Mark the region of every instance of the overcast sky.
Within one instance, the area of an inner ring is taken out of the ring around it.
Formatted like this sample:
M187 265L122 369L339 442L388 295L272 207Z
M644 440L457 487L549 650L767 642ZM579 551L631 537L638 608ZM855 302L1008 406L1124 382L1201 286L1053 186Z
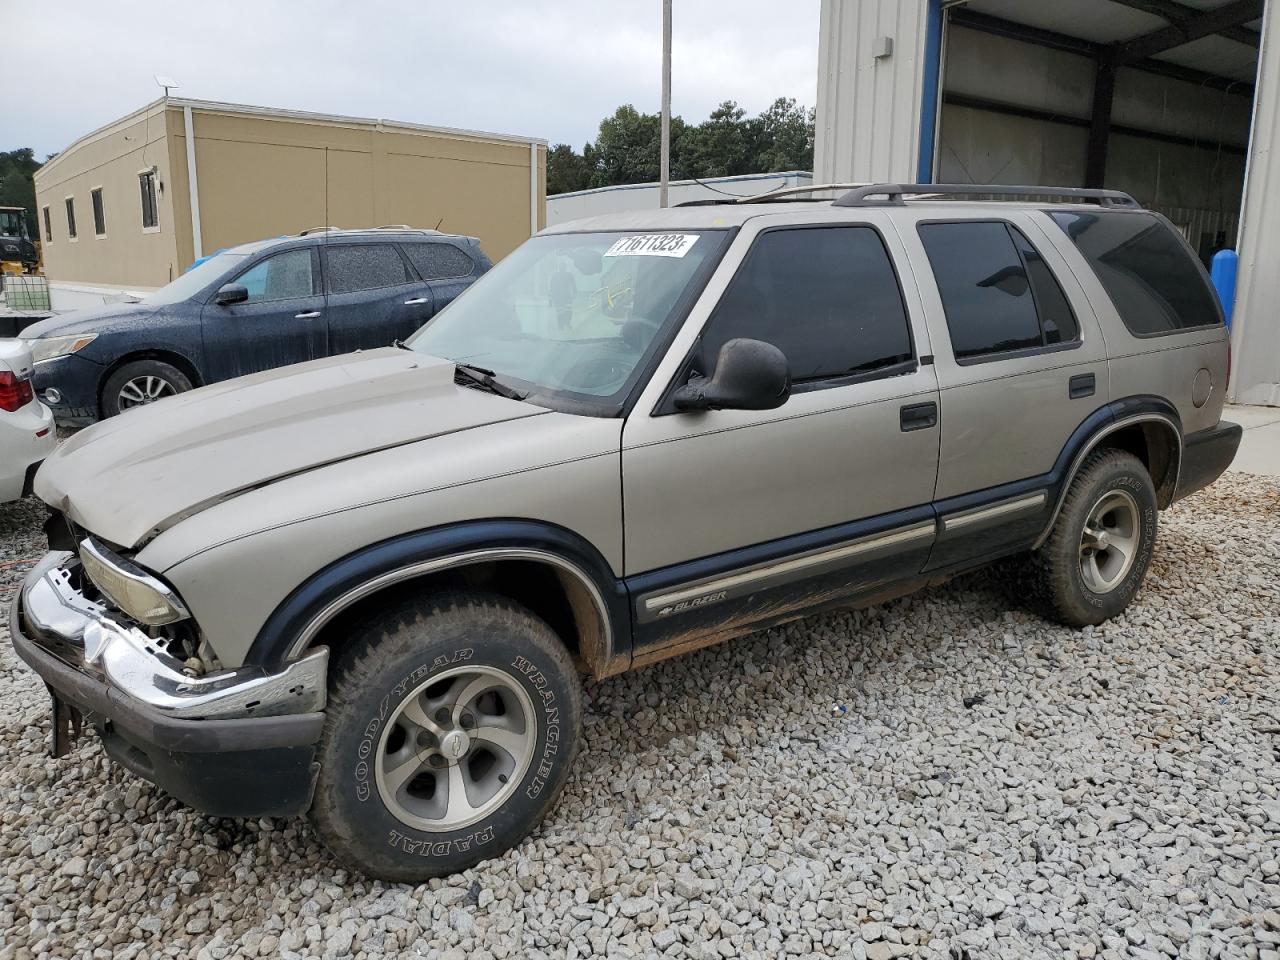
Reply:
M596 133L599 121L623 102L654 113L659 107L661 8L659 0L312 0L0 0L0 37L6 38L7 95L0 111L0 150L31 145L39 158L62 149L79 136L132 111L160 94L152 75L165 73L181 83L178 96L531 135L580 147ZM819 0L674 0L673 111L696 123L723 99L735 99L753 114L781 95L811 106L815 103Z

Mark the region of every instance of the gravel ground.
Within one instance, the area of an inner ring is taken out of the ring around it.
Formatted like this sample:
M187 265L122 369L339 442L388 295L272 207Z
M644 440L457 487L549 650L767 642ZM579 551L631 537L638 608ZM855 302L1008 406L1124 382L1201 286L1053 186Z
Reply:
M217 821L194 814L106 762L91 744L61 762L48 761L45 693L4 643L0 647L0 956L145 957L569 957L595 955L903 957L1211 957L1280 958L1280 483L1235 474L1162 517L1160 545L1146 588L1127 616L1090 631L1055 627L1020 610L1009 569L996 569L874 610L813 618L590 687L585 747L566 793L537 836L495 862L418 888L369 883L336 869L302 821ZM40 552L39 508L31 502L0 508L0 590L11 593L26 558Z

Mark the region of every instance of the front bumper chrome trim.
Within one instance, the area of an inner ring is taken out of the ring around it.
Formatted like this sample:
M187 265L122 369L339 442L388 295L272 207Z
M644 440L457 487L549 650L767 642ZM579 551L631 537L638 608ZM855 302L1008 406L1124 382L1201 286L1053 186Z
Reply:
M21 590L21 607L32 641L81 672L102 680L123 694L168 716L185 719L216 719L281 716L321 711L325 705L328 650L322 647L273 673L258 667L244 667L191 678L182 672L182 665L142 631L112 618L105 607L85 597L72 583L70 569L78 562L70 552L49 553L28 575Z

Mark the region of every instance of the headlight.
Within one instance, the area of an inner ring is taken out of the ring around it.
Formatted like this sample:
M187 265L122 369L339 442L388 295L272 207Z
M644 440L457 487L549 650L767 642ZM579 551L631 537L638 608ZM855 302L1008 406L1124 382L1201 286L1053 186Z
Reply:
M141 569L90 538L86 538L80 545L80 559L85 572L98 589L121 610L141 622L151 625L162 625L189 618L189 613L177 595L167 586Z
M75 335L30 339L25 341L32 353L33 362L37 363L78 352L94 340L98 334L80 334Z

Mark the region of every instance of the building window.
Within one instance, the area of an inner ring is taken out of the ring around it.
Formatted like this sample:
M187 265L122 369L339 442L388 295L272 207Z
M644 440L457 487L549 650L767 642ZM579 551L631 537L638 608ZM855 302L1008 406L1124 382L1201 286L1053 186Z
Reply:
M75 239L77 235L74 205L74 197L66 197L65 202L68 236L71 239Z
M44 232L44 238L46 243L52 243L52 238L51 219L49 207L47 205L42 208Z
M102 188L98 187L91 190L91 200L94 223L95 235L100 237L106 235L105 215L103 203Z
M152 171L147 171L139 174L141 200L142 222L143 229L149 229L158 228L158 214L156 184L156 174Z

